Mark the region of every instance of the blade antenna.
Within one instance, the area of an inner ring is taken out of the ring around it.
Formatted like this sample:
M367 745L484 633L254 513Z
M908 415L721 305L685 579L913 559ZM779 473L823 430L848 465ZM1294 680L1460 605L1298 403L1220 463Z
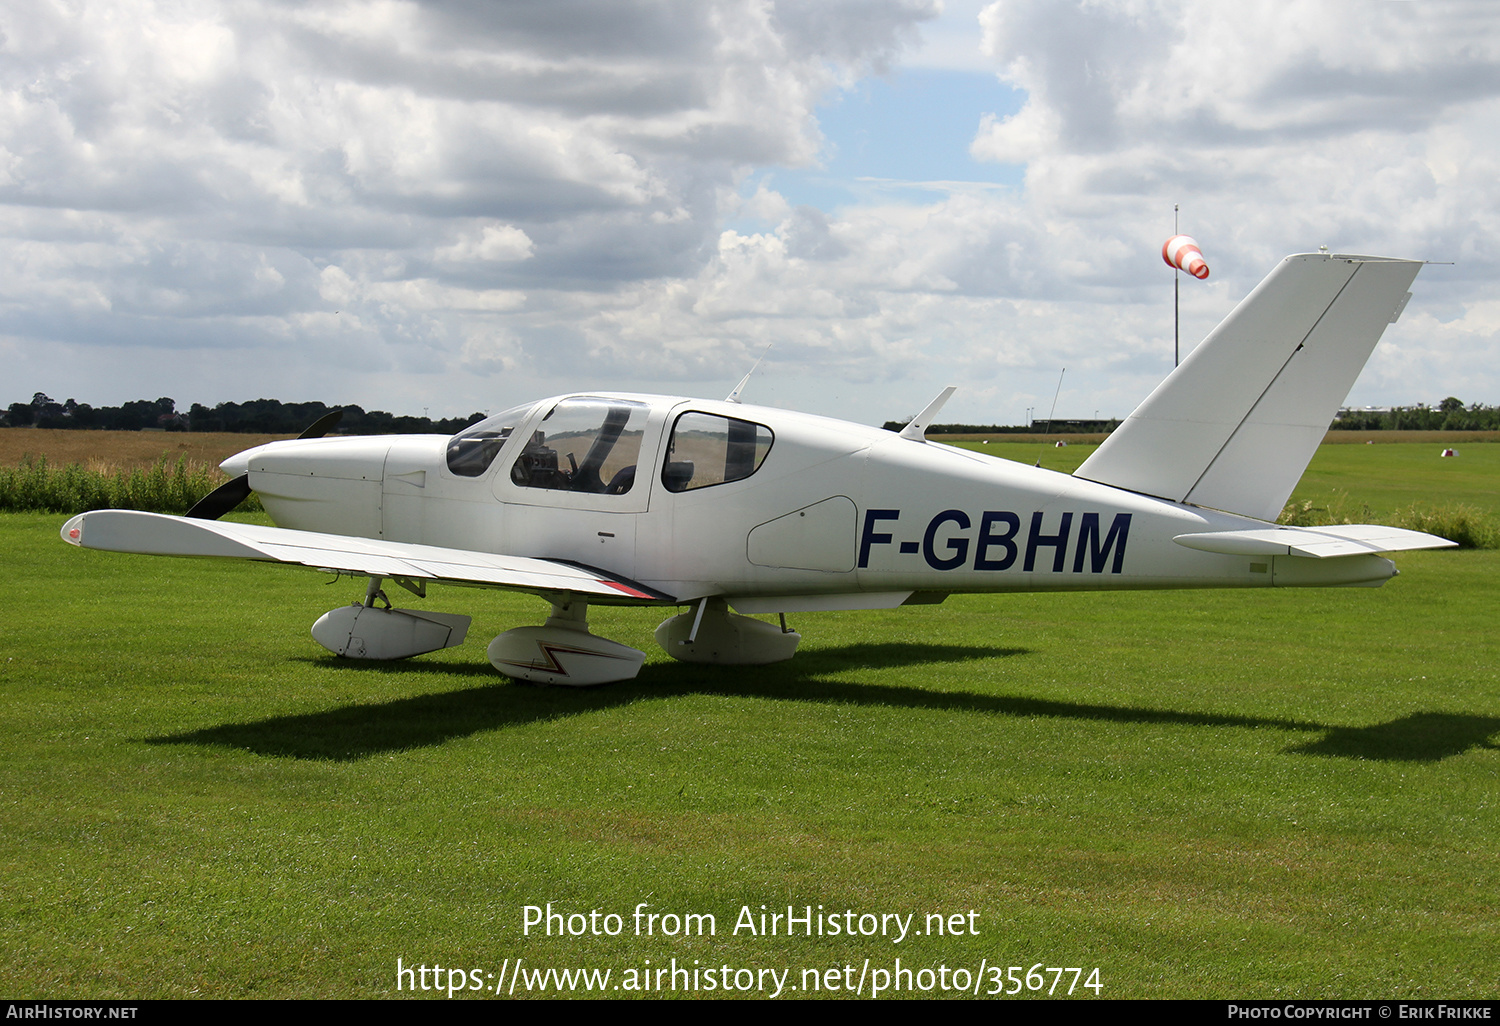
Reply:
M752 376L769 353L774 343L769 343L760 357L748 372L727 396L725 401L737 404L741 401L739 397L742 391L746 386Z
M1061 386L1066 370L1063 366L1059 376L1059 381L1054 395L1054 399L1044 431L1044 436L1042 440L1042 445L1035 466L1040 468L1041 456L1045 451L1045 436L1049 433L1060 391Z
M957 386L948 386L899 432L901 437L920 442L926 442L925 431L938 414L943 406L955 391Z

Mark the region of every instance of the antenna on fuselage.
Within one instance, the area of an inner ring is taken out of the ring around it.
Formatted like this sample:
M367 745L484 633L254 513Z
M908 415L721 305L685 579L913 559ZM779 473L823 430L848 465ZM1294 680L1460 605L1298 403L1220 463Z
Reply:
M739 396L772 347L773 343L768 345L761 356L747 373L727 396L725 401L740 404Z
M1035 466L1040 468L1041 453L1045 451L1045 435L1049 433L1060 391L1061 386L1066 370L1065 366L1061 371L1059 377L1059 381L1054 395L1054 399L1043 435L1041 452L1040 450Z
M901 437L920 442L926 442L925 431L947 401L956 390L956 386L948 386L900 431Z

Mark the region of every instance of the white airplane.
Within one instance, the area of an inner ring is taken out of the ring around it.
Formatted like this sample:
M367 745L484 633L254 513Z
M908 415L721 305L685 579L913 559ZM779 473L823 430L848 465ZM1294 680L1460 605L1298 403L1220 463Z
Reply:
M233 478L183 517L115 510L81 513L63 527L64 540L89 548L150 554L267 560L369 579L364 600L326 613L311 629L315 640L340 656L393 660L456 645L468 634L469 616L391 607L381 588L387 579L424 598L429 582L522 591L552 603L546 624L507 630L489 643L489 661L504 674L537 683L587 685L633 678L645 653L588 632L587 610L593 604L687 607L654 633L668 655L691 662L751 665L789 659L801 638L785 626L786 612L872 609L941 601L952 592L1379 585L1397 572L1380 553L1452 545L1432 535L1377 525L1284 529L1273 524L1386 325L1400 315L1421 262L1323 253L1288 256L1071 476L926 441L923 433L953 389L949 387L900 433L764 407L722 401L600 392L551 398L506 410L452 436L322 437L324 421L300 439L269 443L238 454L220 465ZM278 528L219 521L253 489Z

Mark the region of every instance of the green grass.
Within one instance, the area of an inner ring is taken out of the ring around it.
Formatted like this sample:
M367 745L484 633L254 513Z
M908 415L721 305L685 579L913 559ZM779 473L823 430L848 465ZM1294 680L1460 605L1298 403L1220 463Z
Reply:
M1500 444L1477 443L1457 445L1458 457L1442 458L1443 442L1380 443L1376 444L1324 444L1318 449L1279 521L1303 527L1334 523L1378 523L1436 534L1471 548L1500 548L1500 455ZM1050 444L993 441L956 443L962 447L998 457L1071 474L1097 449L1097 444L1079 443L1056 449Z
M443 588L418 605L475 615L468 644L388 667L335 660L306 635L312 619L363 590L307 571L88 552L61 543L58 516L0 516L0 547L9 570L0 677L1 990L13 997L394 996L396 960L497 972L507 957L535 966L623 968L678 962L780 969L876 966L1100 966L1104 997L1493 997L1500 889L1500 665L1493 598L1500 552L1417 552L1398 557L1403 575L1379 589L955 597L940 607L792 617L807 640L793 662L763 669L703 669L667 660L649 638L663 611L596 609L593 629L651 654L637 681L579 692L508 684L486 665L482 647L495 632L542 618L537 599ZM979 936L785 939L729 935L739 908L792 904L883 913L978 912ZM552 902L560 910L713 912L716 938L522 937L522 906Z
M1500 508L1500 445L1479 443L1457 446L1457 458L1441 458L1442 443L1363 445L1321 445L1293 496L1294 500L1328 501L1340 496L1380 517L1417 504L1443 503L1477 507L1492 512Z
M1339 493L1377 517L1417 503L1440 501L1492 510L1500 509L1500 444L1478 443L1457 446L1457 458L1441 458L1442 442L1359 445L1322 444L1292 495L1294 501L1330 499ZM1031 465L1040 459L1042 467L1070 474L1098 448L1093 444L1072 444L1060 449L1046 443L960 442L963 448Z

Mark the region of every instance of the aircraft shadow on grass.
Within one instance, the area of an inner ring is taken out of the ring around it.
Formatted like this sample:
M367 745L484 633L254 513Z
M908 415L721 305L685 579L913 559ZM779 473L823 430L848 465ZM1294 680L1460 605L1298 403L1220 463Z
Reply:
M862 669L995 659L1028 654L1027 649L909 643L871 643L806 652L796 664L775 667L715 667L710 678L691 664L658 664L645 667L634 681L587 689L530 687L496 679L490 667L440 663L387 664L325 659L309 660L334 671L366 674L426 672L483 678L480 686L368 704L354 704L319 712L270 718L145 739L150 744L213 745L281 757L343 761L440 744L481 732L603 710L641 701L692 695L765 698L828 704L956 711L1016 717L1045 717L1088 721L1210 727L1274 728L1322 735L1285 751L1297 754L1388 761L1433 762L1476 749L1498 748L1489 738L1500 730L1500 718L1424 711L1368 727L1331 726L1307 720L1188 712L830 680L821 675Z
M1324 738L1294 747L1288 750L1301 754L1399 761L1435 761L1473 749L1495 749L1500 747L1488 739L1500 730L1500 718L1439 712L1418 712L1389 722L1365 727L1331 727Z

